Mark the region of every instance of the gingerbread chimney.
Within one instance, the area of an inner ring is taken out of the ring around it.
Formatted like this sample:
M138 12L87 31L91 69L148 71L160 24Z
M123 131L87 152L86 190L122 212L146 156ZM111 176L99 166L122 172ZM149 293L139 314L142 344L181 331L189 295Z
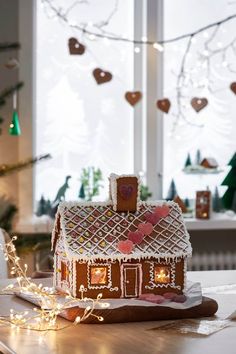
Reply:
M119 176L111 173L110 178L110 193L113 204L114 211L121 212L135 212L137 209L139 198L139 177L132 175L123 175Z

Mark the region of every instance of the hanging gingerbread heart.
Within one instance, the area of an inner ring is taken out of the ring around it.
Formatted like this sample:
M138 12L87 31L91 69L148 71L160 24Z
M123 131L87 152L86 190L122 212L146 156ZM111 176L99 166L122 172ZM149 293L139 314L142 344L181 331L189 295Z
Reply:
M142 97L142 93L140 91L136 91L130 92L129 91L125 93L125 99L129 102L131 106L135 106L141 99Z
M158 108L162 111L166 113L168 113L171 105L171 103L169 99L165 98L166 99L157 100L156 104Z
M196 97L192 98L191 103L191 104L193 108L197 113L201 111L203 108L207 106L208 102L209 101L205 98L201 98Z
M69 47L69 51L71 55L80 55L84 54L85 50L85 46L79 42L76 38L73 37L69 39L68 43Z
M236 82L232 82L234 83L231 83L230 88L235 95L236 93Z
M111 73L107 71L103 71L102 69L98 68L97 68L93 70L93 75L97 83L98 84L102 84L108 82L112 79L112 75Z

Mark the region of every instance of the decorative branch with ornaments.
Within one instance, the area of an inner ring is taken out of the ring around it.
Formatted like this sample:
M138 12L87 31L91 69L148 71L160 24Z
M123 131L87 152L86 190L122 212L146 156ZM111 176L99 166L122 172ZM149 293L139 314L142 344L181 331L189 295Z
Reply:
M219 40L219 33L223 26L236 20L236 13L219 21L214 22L200 28L192 32L171 38L153 41L145 37L138 39L129 38L122 35L118 35L107 30L107 27L112 20L119 7L119 1L116 0L112 9L108 17L102 21L93 23L75 22L71 20L71 13L77 7L89 2L83 0L75 2L67 8L57 7L52 0L41 0L43 6L48 17L53 19L57 18L61 23L78 32L78 38L74 37L69 38L68 42L69 52L72 55L83 55L87 53L88 40L103 39L110 41L129 43L134 46L135 53L139 53L144 46L152 46L154 50L158 50L161 53L175 43L183 42L183 50L180 54L180 65L177 73L173 73L175 78L175 96L171 97L161 97L157 98L156 105L158 109L167 114L170 113L174 118L172 129L173 134L179 124L187 124L200 128L205 125L199 122L199 113L211 103L211 98L207 96L202 96L201 92L204 90L209 93L209 96L214 95L223 90L227 89L236 95L236 82L229 79L236 73L235 61L236 51L236 36L234 35L228 40L226 44ZM102 85L111 82L114 77L113 73L109 72L106 68L97 67L92 70L91 74L98 85ZM136 89L132 91L124 91L124 99L133 107L142 100L143 94L140 90ZM225 87L220 89L217 85L218 77L213 63L216 58L220 61L222 66L225 70ZM201 51L196 50L195 42L201 43ZM196 114L189 117L189 108L192 108ZM229 78L227 77L228 72L231 74ZM197 91L199 95L192 94ZM192 55L192 61L188 60Z

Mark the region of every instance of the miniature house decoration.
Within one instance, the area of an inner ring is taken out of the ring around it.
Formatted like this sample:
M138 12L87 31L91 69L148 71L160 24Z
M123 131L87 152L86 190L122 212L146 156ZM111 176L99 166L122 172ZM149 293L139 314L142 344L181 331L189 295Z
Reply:
M196 214L196 218L199 219L208 219L210 218L211 204L211 192L208 190L204 191L197 191L196 194L196 208L195 206Z
M214 169L218 167L218 164L215 158L209 157L208 158L204 158L201 162L200 165L206 168Z
M52 237L52 247L54 251L54 286L58 289L64 291L70 291L75 297L80 295L81 286L83 286L87 297L96 298L98 294L102 292L104 298L134 298L144 294L162 294L168 292L183 294L185 290L185 284L186 262L192 251L188 235L179 206L172 201L144 202L139 200L140 187L139 178L133 175L125 176L119 176L112 174L110 178L110 197L108 202L64 202L59 205Z

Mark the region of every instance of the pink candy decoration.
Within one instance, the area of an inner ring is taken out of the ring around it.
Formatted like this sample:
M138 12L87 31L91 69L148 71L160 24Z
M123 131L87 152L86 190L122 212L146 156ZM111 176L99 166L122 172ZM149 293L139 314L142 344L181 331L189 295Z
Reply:
M138 230L144 235L148 235L152 233L153 229L153 225L149 222L147 223L142 223L138 224Z
M146 221L147 221L153 225L155 225L159 222L160 218L160 216L158 214L154 213L146 213L145 216Z
M170 292L166 292L168 293L164 293L163 296L165 299L170 300L174 299L177 295L176 293Z
M118 250L122 253L126 254L130 254L132 252L133 248L134 245L132 241L128 240L124 240L126 241L119 241L117 245Z
M161 206L157 206L154 210L154 213L160 217L158 218L165 218L167 215L168 217L168 215L170 211L170 209L168 205L165 204Z
M184 303L187 299L188 298L184 295L176 295L172 300L173 302L180 303Z
M152 293L148 293L146 294L141 294L138 299L142 300L146 300L148 297L152 297L155 295Z
M134 243L135 244L140 244L142 242L143 238L143 234L139 231L134 231L136 232L129 232L128 235L128 239Z
M160 295L150 294L141 294L139 298L141 300L143 300L151 302L158 304L164 303L165 299L164 297Z

